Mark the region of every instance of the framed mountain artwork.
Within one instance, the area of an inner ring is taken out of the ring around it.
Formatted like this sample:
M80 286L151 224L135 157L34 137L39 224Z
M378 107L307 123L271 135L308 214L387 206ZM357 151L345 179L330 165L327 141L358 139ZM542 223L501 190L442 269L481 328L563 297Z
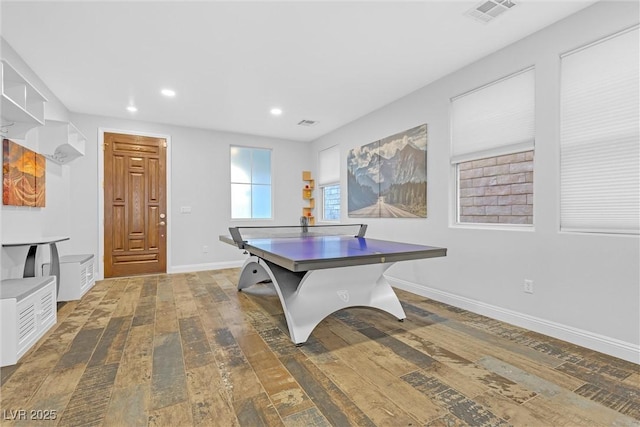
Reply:
M351 150L347 158L348 180L348 216L352 218L427 218L427 125L423 124L400 133Z

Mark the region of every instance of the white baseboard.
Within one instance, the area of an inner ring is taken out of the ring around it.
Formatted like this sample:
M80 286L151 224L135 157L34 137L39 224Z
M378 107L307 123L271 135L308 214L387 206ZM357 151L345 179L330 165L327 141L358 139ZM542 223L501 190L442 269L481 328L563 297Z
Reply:
M233 268L238 268L242 266L245 260L240 260L238 261L233 261L212 263L200 264L185 265L173 266L167 270L169 274L184 273L196 272L200 271L215 270Z
M167 274L171 274L186 273L202 271L213 270L225 269L232 268L241 268L244 262L242 259L238 261L233 261L201 264L185 265L172 266L167 268ZM104 276L102 272L96 274L96 281L104 280Z
M635 363L640 365L640 346L635 344L572 327L485 303L436 289L430 288L404 280L385 275L391 285L400 289L466 310L543 334L622 359Z

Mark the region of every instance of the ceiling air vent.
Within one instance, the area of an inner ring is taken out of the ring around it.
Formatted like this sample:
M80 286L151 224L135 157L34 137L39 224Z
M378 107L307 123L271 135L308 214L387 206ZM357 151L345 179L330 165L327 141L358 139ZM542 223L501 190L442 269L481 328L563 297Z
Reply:
M318 123L317 121L310 120L306 120L306 119L304 120L300 120L302 121L298 122L298 125L303 126L312 126Z
M487 0L481 2L466 12L465 14L476 20L484 23L488 23L517 4L510 0Z

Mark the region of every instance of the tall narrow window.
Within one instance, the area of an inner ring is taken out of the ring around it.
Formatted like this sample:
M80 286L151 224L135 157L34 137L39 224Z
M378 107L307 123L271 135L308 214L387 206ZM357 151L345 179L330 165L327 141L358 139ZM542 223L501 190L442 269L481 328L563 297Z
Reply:
M533 225L533 178L535 129L535 73L532 67L452 99L452 154L451 161L457 175L457 201L456 218L458 223L513 224Z
M321 190L322 198L322 220L327 221L339 221L341 213L340 172L340 157L339 146L334 146L319 152L319 163L318 184Z
M329 185L321 187L322 189L322 202L323 206L322 219L326 221L339 221L341 209L340 208L341 201L340 184L334 185Z
M561 56L561 230L573 231L638 234L640 226L640 135L638 119L640 113L638 96L639 90L639 32L637 27Z
M271 150L236 146L232 146L230 150L231 182L231 219L271 219L272 206L271 187Z

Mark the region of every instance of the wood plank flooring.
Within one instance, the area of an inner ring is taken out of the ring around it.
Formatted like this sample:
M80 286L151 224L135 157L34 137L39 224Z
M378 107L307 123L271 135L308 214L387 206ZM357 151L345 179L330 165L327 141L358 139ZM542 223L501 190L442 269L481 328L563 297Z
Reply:
M640 426L640 366L402 291L397 291L408 317L402 324L386 313L358 307L334 313L316 328L307 344L298 348L290 342L278 297L236 292L238 268L197 273L113 279L99 282L81 301L68 302L59 308L57 325L15 365L0 369L0 425L121 426L619 426Z

